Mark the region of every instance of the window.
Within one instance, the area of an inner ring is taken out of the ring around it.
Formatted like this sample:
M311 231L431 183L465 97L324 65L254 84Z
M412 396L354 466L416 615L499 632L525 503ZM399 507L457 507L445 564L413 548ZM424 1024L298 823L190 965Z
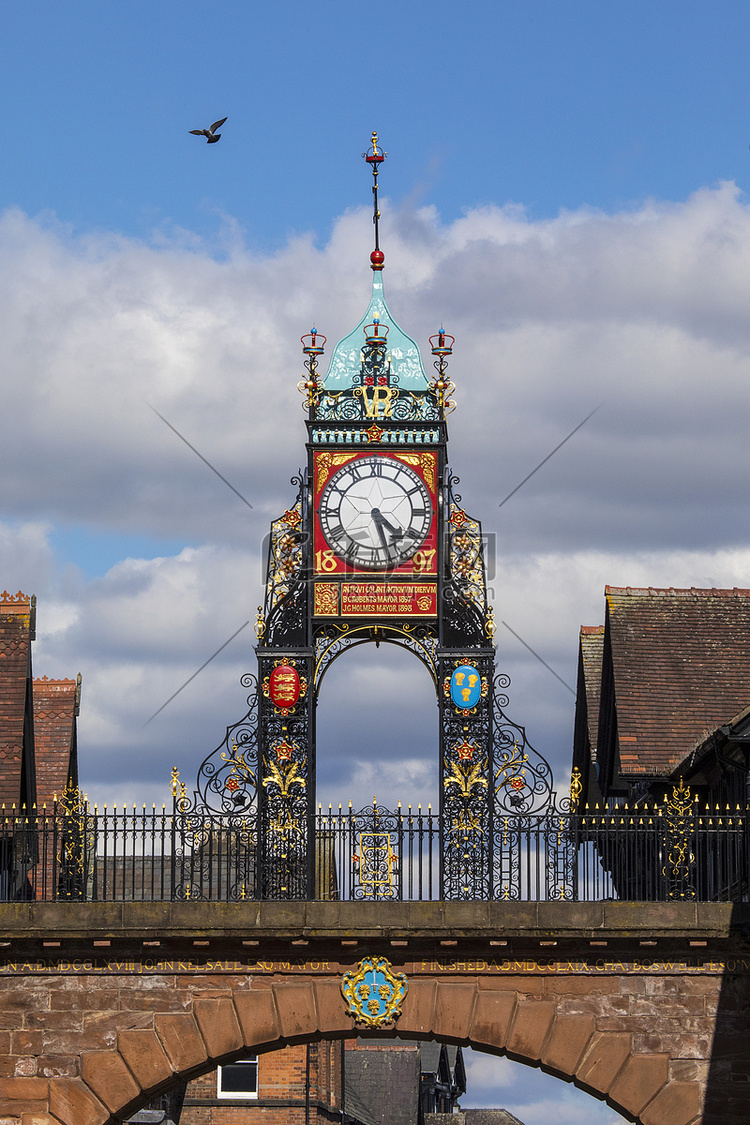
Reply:
M217 1072L217 1098L242 1100L249 1099L258 1099L258 1059L256 1054L251 1057L218 1067Z

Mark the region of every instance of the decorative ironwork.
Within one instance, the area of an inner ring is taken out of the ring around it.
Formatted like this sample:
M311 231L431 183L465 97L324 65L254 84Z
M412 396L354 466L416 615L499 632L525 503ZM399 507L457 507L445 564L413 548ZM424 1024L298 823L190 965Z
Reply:
M545 758L531 746L527 739L525 729L508 718L503 709L509 703L505 691L510 682L508 675L500 674L495 677L491 693L494 763L495 806L498 813L527 814L543 812L550 806L553 792L553 777L551 769Z
M572 769L569 794L571 811L575 813L578 809L578 805L583 789L583 783L580 769L577 766Z
M256 897L258 789L258 685L255 677L246 673L240 680L243 687L250 690L247 713L240 721L227 728L223 742L200 763L193 797L188 796L184 783L179 783L179 772L173 767L170 783L173 805L170 845L171 855L170 897L180 900L212 898L217 891L223 899L240 900Z
M198 771L195 792L192 799L184 797L181 812L194 811L199 815L208 814L224 817L241 814L243 818L257 809L258 731L258 686L256 678L250 674L244 674L239 682L251 693L247 696L248 711L241 720L227 728L223 742L202 761ZM174 779L171 789L174 795Z
M90 897L91 891L92 862L95 852L96 836L92 829L89 805L84 793L77 785L67 782L58 807L61 814L59 894L61 898L79 900Z
M665 858L661 873L666 877L668 890L667 894L669 899L693 899L697 898L694 880L694 872L696 860L692 845L692 824L695 808L695 802L691 795L690 787L685 785L681 777L678 785L674 786L671 796L665 795Z
M344 973L341 982L341 993L348 1006L347 1011L358 1025L370 1028L390 1027L401 1014L401 1009L408 991L408 981L404 973L394 974L391 964L385 957L363 958L356 971Z
M542 814L493 812L484 854L471 853L480 865L468 895L460 881L446 881L441 868L446 814L413 809L390 811L376 804L359 812L322 810L308 821L315 851L314 878L306 887L307 897L331 900L431 900L604 901L750 901L750 808L698 807L682 782L666 802L571 811L567 797L553 802ZM75 790L42 812L5 811L0 818L0 837L5 864L0 889L1 900L156 901L184 900L235 901L278 897L285 868L273 850L263 850L257 813L222 815L194 807L178 777L173 774L171 808L92 808ZM459 792L473 785L468 770L454 786ZM283 761L282 780L291 792L293 781ZM372 872L362 884L363 861ZM456 760L469 766L466 748ZM492 880L481 875L489 868Z
M487 601L484 554L481 523L468 515L461 506L461 496L454 490L460 479L452 474L448 480L448 516L445 524L447 541L448 579L443 586L444 616L444 642L447 646L459 648L470 646L484 647L491 646L494 625Z
M303 520L302 503L303 477L301 473L292 479L292 484L298 485L298 494L295 503L278 518L271 523L266 579L265 618L269 619L279 602L289 593L300 576L302 565Z
M491 773L491 710L488 699L492 670L492 657L472 654L441 660L442 690L440 694L442 761L441 807L442 819L442 871L443 893L446 898L489 898L491 875L488 844L491 833L492 798Z
M379 900L400 898L399 876L400 872L400 835L402 818L400 814L391 812L377 803L374 797L373 803L356 813L349 812L351 837L355 850L352 855L353 895L355 899Z
M431 350L436 359L433 365L437 373L437 377L429 386L430 393L435 396L439 411L442 417L456 409L456 403L450 397L456 388L447 375L447 356L452 355L452 347L455 342L455 338L445 332L442 326L439 332L430 338Z
M307 397L302 406L313 416L323 388L323 384L318 375L317 366L318 357L324 353L326 338L313 327L309 333L301 337L303 352L309 358L303 363L308 373L307 379L301 381L298 385L298 390Z
M316 630L315 645L314 685L317 693L327 668L347 649L371 642L396 644L413 652L430 671L433 681L437 683L437 657L438 641L434 624L418 622L399 625L383 624L352 627L346 623L332 623L321 626Z

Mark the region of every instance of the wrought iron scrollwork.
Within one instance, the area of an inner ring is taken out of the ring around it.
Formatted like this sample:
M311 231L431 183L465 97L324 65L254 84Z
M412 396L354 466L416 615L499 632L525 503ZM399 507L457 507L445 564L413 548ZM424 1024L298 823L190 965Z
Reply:
M491 711L488 698L491 684L492 666L491 656L457 655L441 662L442 787L441 800L442 834L442 870L443 898L468 900L489 897L492 811L492 766L490 752ZM455 676L463 676L476 700L473 706L456 706L451 695L451 686Z
M678 785L673 787L672 795L665 799L663 861L662 874L666 880L668 899L692 900L696 898L695 875L696 859L692 845L695 822L695 804L689 786L685 786L681 777Z
M88 900L94 898L94 867L96 851L96 834L95 825L87 799L79 788L69 782L64 789L57 810L60 815L60 871L57 891L59 899Z
M259 763L259 836L260 894L265 899L305 899L312 894L310 865L312 812L314 796L310 786L310 739L309 735L311 660L309 655L284 655L266 652L259 655L262 680L261 723L262 759ZM295 677L300 688L283 700L272 684L281 667L287 670L287 679Z
M484 552L481 523L466 513L461 506L461 496L454 490L460 479L452 474L448 479L448 515L446 523L448 577L444 585L444 641L448 647L487 646L492 644L492 624L487 599Z
M186 808L193 808L197 811L212 813L223 817L239 813L246 816L257 804L258 732L258 680L248 672L242 676L240 682L250 693L247 698L248 710L243 719L227 728L223 742L203 760L199 768L194 798Z
M188 796L184 784L178 787L175 774L172 785L174 804L172 826L172 897L178 900L200 900L217 897L234 901L256 897L255 869L257 860L258 686L255 676L246 674L241 677L242 686L251 691L247 698L248 712L240 721L227 728L223 742L200 764L193 796Z
M553 793L553 775L548 761L528 743L525 729L508 718L503 709L509 702L504 690L509 684L509 678L504 673L495 677L491 694L493 718L495 808L499 814L506 813L513 815L544 812L550 805Z
M366 625L352 628L347 624L328 624L317 629L315 636L315 658L314 683L317 692L327 670L337 657L349 648L369 642L396 644L413 652L428 669L435 683L438 679L437 664L438 639L434 625L422 622L412 624L408 623L400 625Z
M350 836L352 849L353 895L354 899L381 900L400 900L400 874L402 815L374 802L358 812L349 814Z

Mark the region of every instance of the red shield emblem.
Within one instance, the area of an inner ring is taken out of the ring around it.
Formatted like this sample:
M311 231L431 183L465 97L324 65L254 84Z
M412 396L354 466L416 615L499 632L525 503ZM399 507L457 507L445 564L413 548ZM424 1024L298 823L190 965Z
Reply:
M280 664L272 670L269 681L269 693L274 706L282 710L287 710L295 706L300 696L300 678L295 668L288 664Z

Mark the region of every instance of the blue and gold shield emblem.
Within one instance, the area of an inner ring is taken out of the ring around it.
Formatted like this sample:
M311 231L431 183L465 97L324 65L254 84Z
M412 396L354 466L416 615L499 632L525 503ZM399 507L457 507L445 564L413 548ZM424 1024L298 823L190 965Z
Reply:
M457 667L453 672L450 679L450 696L456 707L463 709L471 709L475 707L480 699L482 687L482 678L476 667L464 664Z
M394 974L390 963L385 957L363 958L356 971L344 973L341 983L342 996L348 1005L348 1014L352 1016L356 1023L369 1027L388 1027L401 1015L401 1006L408 992L408 982L404 973Z

